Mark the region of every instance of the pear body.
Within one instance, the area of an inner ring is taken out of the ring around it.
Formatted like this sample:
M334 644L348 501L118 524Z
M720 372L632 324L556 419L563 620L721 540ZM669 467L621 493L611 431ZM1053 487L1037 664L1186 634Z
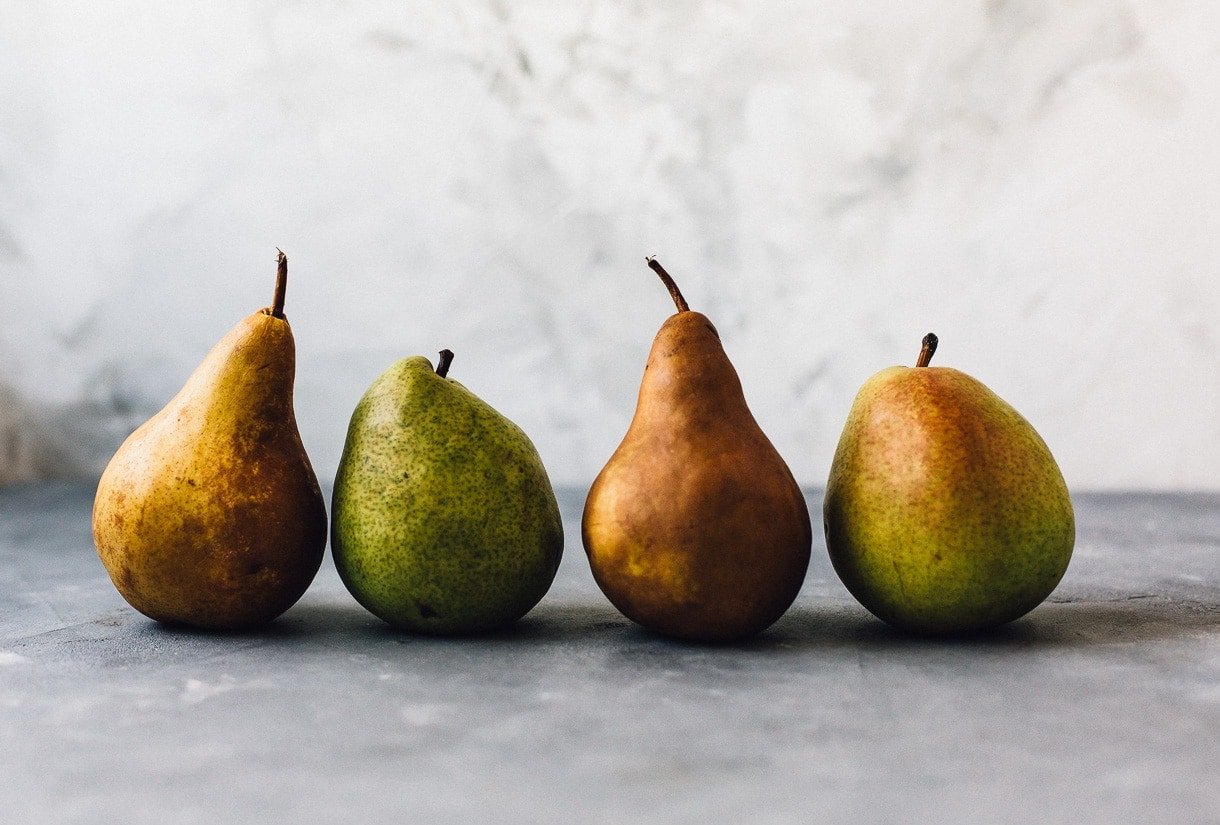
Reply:
M1075 536L1074 513L1064 479L1050 451L1033 427L1013 408L977 380L957 370L943 367L893 367L877 373L859 390L834 456L824 503L824 526L832 564L849 591L872 613L898 628L925 633L966 632L990 628L1018 618L1042 602L1052 591L1068 567Z
M562 554L563 536L559 510L546 471L534 446L522 430L459 383L436 373L427 358L413 357L396 362L371 385L354 411L334 487L332 545L336 566L347 588L366 609L395 627L421 633L463 634L494 630L518 620L542 599L554 579Z
M793 602L804 580L810 554L811 528L806 502L788 467L750 414L738 377L712 324L700 313L684 310L668 318L654 340L640 388L636 411L625 437L589 490L582 521L582 537L594 577L609 600L628 618L655 632L691 641L721 642L743 639L760 632L777 620Z
M288 322L263 310L244 319L211 350L180 391L162 410L133 432L117 451L99 480L93 512L93 534L98 553L117 589L133 607L155 620L217 630L241 630L266 624L295 603L306 590L320 566L327 536L324 500L298 432L292 402L296 350Z

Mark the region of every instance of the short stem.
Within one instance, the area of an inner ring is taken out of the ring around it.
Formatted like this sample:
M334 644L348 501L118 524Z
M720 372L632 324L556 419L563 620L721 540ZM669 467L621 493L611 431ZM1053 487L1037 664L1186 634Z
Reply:
M678 287L672 278L653 256L648 256L646 260L648 264L659 276L665 285L671 296L677 308L679 313L689 311L689 307Z
M936 335L932 333L928 333L922 340L922 344L915 367L927 367L929 364L938 346L938 339Z
M270 310L271 317L284 318L283 312L286 293L288 262L286 255L277 248L277 275L273 300Z
M442 377L446 377L450 366L454 357L454 353L447 349L442 349L439 354L439 359L435 371L438 376Z

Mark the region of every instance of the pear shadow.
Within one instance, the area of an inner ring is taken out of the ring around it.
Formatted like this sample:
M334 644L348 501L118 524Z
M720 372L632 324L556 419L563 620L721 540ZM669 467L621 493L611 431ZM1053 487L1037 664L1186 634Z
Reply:
M626 618L608 603L545 600L516 623L493 631L460 635L421 634L394 628L353 602L321 600L300 603L270 624L253 630L221 631L158 622L144 617L120 622L141 635L151 633L184 641L276 642L345 644L366 641L425 647L493 645L507 649L542 646L586 644L592 648L629 649L639 655L805 655L812 652L857 649L904 651L923 649L1023 650L1065 648L1083 649L1126 644L1152 644L1184 639L1220 631L1220 603L1153 597L1136 597L1115 600L1047 602L1018 620L990 630L957 635L923 635L895 629L874 617L858 604L841 600L793 606L774 626L755 637L737 642L709 643L676 639L649 631Z
M636 626L609 605L591 604L578 602L544 601L519 620L505 627L486 631L464 634L436 634L420 633L396 628L378 620L370 632L374 636L401 644L441 645L484 644L490 643L506 647L559 643L567 644L583 640L591 640L633 632Z
M653 641L680 646L692 646L654 634L636 625L608 604L567 601L543 601L522 618L505 627L472 633L432 634L397 628L383 621L355 601L301 601L268 625L252 629L226 630L202 628L180 623L165 623L138 614L132 619L136 633L159 635L180 641L213 642L290 641L294 642L323 641L330 643L379 641L405 645L452 646L493 644L506 647L559 643L569 644L584 641L603 645L608 639L628 639L639 642Z
M300 602L264 629L264 635L274 638L332 638L363 634L385 623L369 612L353 599L344 599L339 601L318 601Z
M958 634L924 635L893 628L854 603L818 607L796 606L760 640L780 650L830 649L843 647L903 650L924 647L993 649L1091 648L1121 644L1157 643L1185 639L1220 630L1220 604L1204 602L1141 597L1115 600L1047 602L1017 620L989 630Z
M304 601L304 599L267 624L251 628L229 630L199 627L184 623L155 620L137 613L133 621L138 632L158 634L171 639L222 642L226 640L237 642L285 640L304 640L351 635L382 622L366 611L357 602Z

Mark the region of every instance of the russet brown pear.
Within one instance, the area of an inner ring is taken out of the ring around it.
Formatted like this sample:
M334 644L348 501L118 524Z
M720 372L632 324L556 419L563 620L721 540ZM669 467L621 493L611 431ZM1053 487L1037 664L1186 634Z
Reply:
M648 261L669 289L679 311L665 322L655 338L641 384L635 415L623 440L593 484L584 507L582 535L594 577L610 601L628 618L658 633L694 641L730 641L746 638L767 628L788 609L801 587L810 557L811 525L805 499L785 462L756 423L746 403L740 381L721 344L718 333L706 316L689 310L675 283L653 258Z
M247 629L269 622L297 601L318 572L326 541L326 515L322 495L299 435L293 407L295 348L291 329L282 311L287 272L287 260L281 252L274 305L247 317L217 343L174 398L124 442L100 478L93 513L93 536L101 559L121 595L136 609L155 620L221 630Z

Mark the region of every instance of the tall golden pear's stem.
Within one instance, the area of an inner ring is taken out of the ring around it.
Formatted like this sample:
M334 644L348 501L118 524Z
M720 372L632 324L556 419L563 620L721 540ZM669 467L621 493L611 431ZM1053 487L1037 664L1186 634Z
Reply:
M287 281L287 267L288 261L286 256L277 246L277 275L273 300L270 310L271 317L284 318L283 310L285 301Z
M655 258L655 256L648 256L646 260L648 264L659 276L665 285L671 296L677 308L679 313L689 311L689 307L678 287L672 278Z
M440 351L437 365L435 369L436 374L442 378L446 377L450 366L454 357L454 353L446 348Z
M922 344L915 367L927 367L929 364L938 346L938 337L933 333L928 333L922 340Z

